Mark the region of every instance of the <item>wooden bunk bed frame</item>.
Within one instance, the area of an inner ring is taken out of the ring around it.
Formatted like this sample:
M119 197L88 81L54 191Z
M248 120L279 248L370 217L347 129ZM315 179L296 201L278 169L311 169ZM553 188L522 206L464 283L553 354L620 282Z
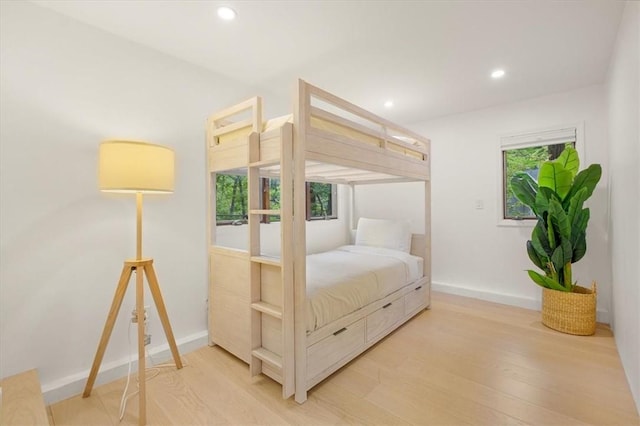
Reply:
M207 169L208 180L209 342L222 347L249 364L252 377L262 373L282 384L283 398L293 396L300 404L307 399L307 391L412 317L430 305L430 141L423 137L299 79L291 121L283 121L273 128L264 129L261 98L256 97L212 115L206 122ZM425 215L425 235L413 235L411 253L423 258L424 276L384 298L309 333L306 328L306 251L293 248L306 247L306 193L295 188L305 188L306 180L353 185L372 183L418 181L424 182ZM249 245L246 251L216 245L216 173L246 170L248 181L248 221ZM280 258L267 257L260 250L260 218L264 215L280 215ZM261 176L278 176L280 180L280 210L261 210L259 184ZM231 120L241 114L250 116L238 121Z

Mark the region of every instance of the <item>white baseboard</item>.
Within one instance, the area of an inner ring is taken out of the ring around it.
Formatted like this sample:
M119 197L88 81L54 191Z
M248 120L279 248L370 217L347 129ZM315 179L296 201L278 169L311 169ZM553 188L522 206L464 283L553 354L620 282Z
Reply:
M432 282L432 290L444 293L453 294L498 303L540 311L541 309L541 299L530 298L516 295L493 292L482 289L467 287L459 285L439 282ZM605 310L597 310L596 315L596 320L602 323L609 324L609 312Z
M86 370L42 385L42 390L45 401L47 405L66 399L79 394L83 392L90 370ZM98 374L95 385L97 386L118 379L127 375L129 359L128 357L107 363L103 363ZM208 345L208 333L206 330L175 340L181 354L193 351ZM156 347L149 349L150 355L156 357L158 361L163 361L171 358L168 342ZM132 364L132 371L137 371L137 354Z

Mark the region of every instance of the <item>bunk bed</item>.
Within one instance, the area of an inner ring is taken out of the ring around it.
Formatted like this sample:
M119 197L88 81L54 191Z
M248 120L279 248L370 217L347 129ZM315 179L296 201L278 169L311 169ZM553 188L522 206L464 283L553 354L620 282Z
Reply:
M220 346L249 364L251 375L265 374L281 384L284 399L293 396L300 404L307 399L307 391L422 310L430 306L430 141L423 137L299 79L292 115L266 121L262 119L262 98L256 97L211 115L206 122L209 283L209 343ZM306 198L304 188L307 181L345 184L351 186L374 183L424 182L424 234L408 234L399 222L359 218L355 244L328 253L309 255L295 248L306 247ZM246 173L248 185L248 251L219 246L216 240L216 174L229 173ZM317 271L342 270L347 263L366 270L366 256L378 256L372 263L387 266L397 272L369 272L378 283L381 275L390 274L389 283L361 298L361 302L347 308L323 310L322 305L331 307L331 295L322 301L323 288L342 285L349 291L350 285L315 283ZM261 249L261 217L280 216L280 256L266 256ZM280 179L280 208L276 210L261 209L259 180L265 176ZM384 245L390 239L403 247ZM330 268L333 261L343 262L340 267Z

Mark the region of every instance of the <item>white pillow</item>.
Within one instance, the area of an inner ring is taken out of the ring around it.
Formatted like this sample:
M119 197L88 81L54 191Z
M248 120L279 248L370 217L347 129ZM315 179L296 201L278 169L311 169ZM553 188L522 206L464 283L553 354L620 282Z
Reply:
M410 231L408 221L360 218L358 222L355 245L379 247L397 250L409 253L411 246L411 233Z

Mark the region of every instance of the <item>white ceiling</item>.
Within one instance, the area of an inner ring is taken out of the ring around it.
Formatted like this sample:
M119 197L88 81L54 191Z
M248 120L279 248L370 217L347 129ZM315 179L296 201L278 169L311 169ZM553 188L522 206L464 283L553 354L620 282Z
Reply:
M612 0L583 1L314 1L176 1L68 0L34 2L120 36L198 65L263 91L289 98L295 79L299 77L388 118L404 123L411 123L435 117L597 84L604 81L624 3ZM216 7L223 4L233 7L239 14L233 22L220 21L216 15ZM505 79L494 81L488 76L498 66L507 71ZM387 110L382 103L392 98L396 106Z

